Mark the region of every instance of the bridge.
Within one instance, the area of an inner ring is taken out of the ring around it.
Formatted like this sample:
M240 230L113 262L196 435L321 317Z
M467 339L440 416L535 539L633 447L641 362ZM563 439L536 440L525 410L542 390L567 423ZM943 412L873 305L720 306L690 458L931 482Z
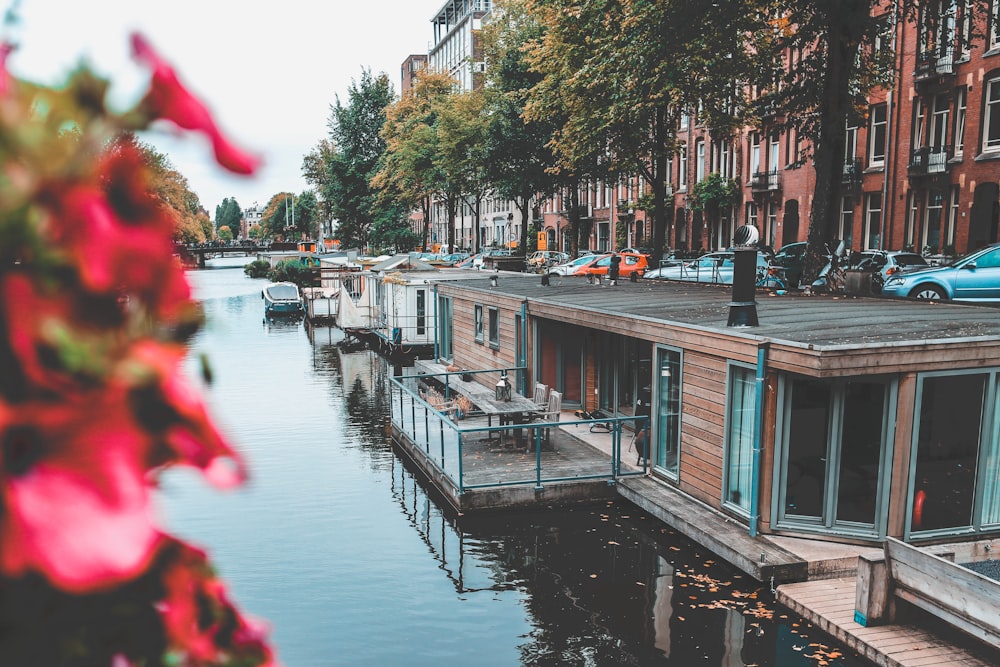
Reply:
M196 262L199 268L205 268L207 259L229 255L256 256L259 252L269 250L268 246L263 246L255 244L227 245L195 244L191 245L175 244L175 254L179 255L183 261L192 263Z

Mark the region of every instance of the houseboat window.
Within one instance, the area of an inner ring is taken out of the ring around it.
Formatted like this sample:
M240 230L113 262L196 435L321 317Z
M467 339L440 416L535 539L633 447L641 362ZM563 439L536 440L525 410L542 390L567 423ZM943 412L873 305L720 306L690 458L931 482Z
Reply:
M482 343L484 342L484 317L483 306L477 303L474 307L474 338L475 342Z
M890 415L895 393L893 384L879 380L825 380L784 375L781 386L781 414L779 420L776 497L778 521L782 527L812 529L845 534L876 536L884 532L884 489L887 483L886 449L891 439Z
M728 410L726 426L725 473L723 503L748 514L751 512L750 501L751 497L753 442L756 407L756 387L755 368L730 366L728 398Z
M656 429L654 434L656 447L655 460L656 465L672 477L678 476L680 436L681 384L681 355L680 351L664 348L657 348L657 358L656 399L654 404Z
M422 289L416 291L416 333L419 337L425 335L426 331L426 290Z
M968 373L942 376L926 376L921 379L918 402L919 413L916 419L915 447L911 499L909 504L911 533L964 531L987 524L1000 522L998 503L998 465L996 460L1000 447L995 437L985 438L989 413L985 408L996 373ZM978 522L975 514L977 486L983 488L982 520ZM984 463L984 469L979 472L980 457ZM992 411L994 422L997 416L995 406ZM977 471L982 484L977 484Z
M490 347L494 349L499 349L500 344L499 315L498 309L494 307L490 307L488 311L489 343Z
M439 297L438 302L438 310L439 316L437 320L438 342L437 340L438 348L437 353L439 358L448 359L453 359L453 336L452 299L449 297Z

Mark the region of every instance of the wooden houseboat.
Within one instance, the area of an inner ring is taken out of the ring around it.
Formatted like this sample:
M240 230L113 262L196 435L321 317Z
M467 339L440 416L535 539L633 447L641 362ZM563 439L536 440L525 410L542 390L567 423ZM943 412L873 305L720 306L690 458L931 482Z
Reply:
M538 381L562 392L563 409L578 408L610 417L634 415L637 398L646 390L652 395L651 481L681 491L743 526L751 536L761 533L805 537L860 544L879 544L888 536L912 543L955 541L985 544L1000 534L1000 310L985 307L867 298L758 294L759 327L727 327L732 288L644 282L597 286L567 279L544 285L536 278L506 276L495 282L445 282L437 284L437 361L464 368L524 367L521 392ZM640 493L621 489L624 495L651 509Z

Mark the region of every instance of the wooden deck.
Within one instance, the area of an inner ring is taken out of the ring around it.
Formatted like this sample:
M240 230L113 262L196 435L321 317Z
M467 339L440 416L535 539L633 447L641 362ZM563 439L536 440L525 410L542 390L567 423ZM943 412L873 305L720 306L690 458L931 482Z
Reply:
M950 642L921 628L910 625L889 625L864 627L854 621L856 578L845 578L784 584L777 588L777 600L831 636L878 665L885 667L926 667L930 665L943 665L969 667L996 667L1000 660L1000 655L989 655L988 649L968 649Z
M474 511L536 508L559 504L598 502L617 496L614 485L609 483L614 477L610 434L589 434L586 427L569 424L549 429L548 441L543 440L540 451L535 451L537 429L529 427L511 428L505 431L467 431L488 426L486 415L463 419L460 423L463 430L460 469L454 458L444 457L445 465L442 470L433 436L430 456L415 442L393 424L393 438L407 457L423 470L454 507L460 511ZM634 454L626 451L618 470L620 474L643 475L643 467L634 465ZM606 441L597 447L581 437L584 433ZM576 420L571 411L563 412L564 421Z

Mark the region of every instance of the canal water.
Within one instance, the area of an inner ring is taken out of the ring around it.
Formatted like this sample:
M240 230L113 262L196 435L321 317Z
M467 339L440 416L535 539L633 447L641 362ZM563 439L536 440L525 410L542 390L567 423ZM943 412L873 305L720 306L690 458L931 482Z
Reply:
M639 665L737 667L754 665L859 667L867 664L773 601L771 592L624 501L579 509L472 518L448 512L395 454L383 426L388 413L386 379L393 369L371 351L345 352L336 344L343 336L332 327L310 327L306 322L264 322L259 280L252 280L230 265L188 272L197 297L204 303L208 325L192 342L188 371L195 378L198 357L206 356L215 380L204 392L215 417L248 459L252 476L245 489L224 493L210 488L196 475L178 470L166 477L161 495L163 519L170 530L206 548L244 611L269 621L279 658L287 667L344 666L514 666Z

